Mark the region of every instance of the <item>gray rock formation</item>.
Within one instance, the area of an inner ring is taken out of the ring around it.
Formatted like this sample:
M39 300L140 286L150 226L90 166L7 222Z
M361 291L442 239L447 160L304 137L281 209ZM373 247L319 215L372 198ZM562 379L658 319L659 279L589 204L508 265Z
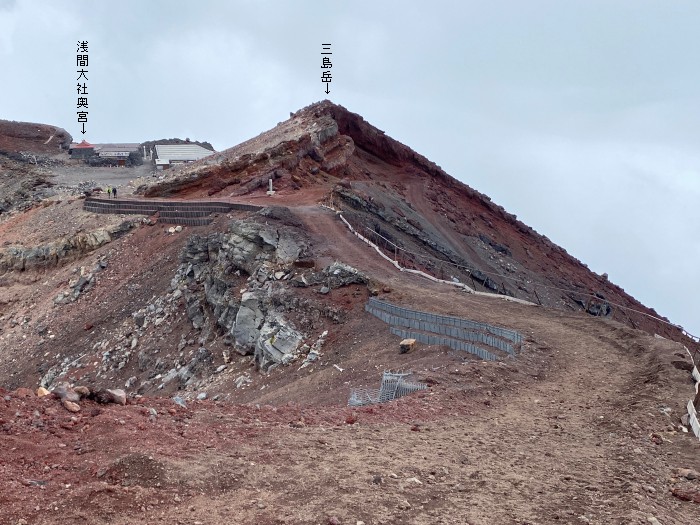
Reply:
M131 229L134 224L130 221L126 221L112 228L103 228L85 233L80 233L71 237L62 239L40 246L28 247L21 245L9 246L0 250L0 273L8 271L23 271L60 265L92 251L122 235Z

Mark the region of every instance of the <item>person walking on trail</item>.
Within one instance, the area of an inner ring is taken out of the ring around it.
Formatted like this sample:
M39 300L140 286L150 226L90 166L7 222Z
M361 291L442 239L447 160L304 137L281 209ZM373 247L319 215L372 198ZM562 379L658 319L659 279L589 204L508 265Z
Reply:
M117 188L115 187L113 188L112 189L112 194L114 199L118 198L117 197Z
M112 191L111 186L108 186L107 189L108 198L111 198Z

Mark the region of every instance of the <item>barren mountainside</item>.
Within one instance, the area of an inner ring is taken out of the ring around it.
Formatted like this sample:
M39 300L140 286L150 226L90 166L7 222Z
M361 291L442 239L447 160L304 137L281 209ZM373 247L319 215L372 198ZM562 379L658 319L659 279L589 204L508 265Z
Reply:
M629 325L677 339L682 336L678 330L644 315L659 317L654 310L641 304L619 287L591 271L581 262L477 191L447 174L441 168L341 106L325 101L305 108L291 115L290 119L253 139L185 168L168 180L142 189L146 196L217 197L231 198L258 196L272 178L280 202L310 202L322 200L347 211L346 215L355 225L379 233L373 239L382 242L390 252L395 250L388 242L397 244L404 263L442 277L459 279L479 290L505 294L548 306L570 310L585 310L594 315L610 316Z
M147 168L91 168L58 152L22 149L50 138L0 126L0 144L14 143L15 152L0 156L0 423L0 522L29 525L74 523L289 524L574 524L693 523L700 503L700 462L688 412L693 396L694 344L680 329L656 318L656 313L481 194L345 108L325 100L307 107L258 137L194 163L151 174ZM108 198L100 187L118 187L118 198Z

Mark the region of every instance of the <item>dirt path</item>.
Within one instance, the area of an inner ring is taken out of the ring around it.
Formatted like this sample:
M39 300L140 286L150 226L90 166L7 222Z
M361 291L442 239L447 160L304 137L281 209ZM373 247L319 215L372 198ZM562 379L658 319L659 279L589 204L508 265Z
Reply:
M0 463L0 504L8 516L35 524L82 522L111 524L142 523L222 524L231 522L263 524L325 524L334 516L343 524L526 524L646 524L652 515L664 525L690 523L698 508L669 494L679 483L698 487L700 482L673 481L677 467L700 469L697 440L672 430L692 389L687 372L672 365L684 356L679 346L608 321L509 303L493 308L490 299L449 292L428 297L429 289L408 287L397 291L395 299L418 307L430 300L441 314L468 309L472 317L518 328L529 337L517 359L496 363L466 360L455 354L450 361L435 360L430 390L380 406L357 409L301 404L236 406L203 402L182 411L166 399L143 400L145 407L105 407L95 412L89 405L74 419L50 402L28 402L13 396L0 407L0 414L10 445ZM21 461L18 455L46 460ZM44 490L26 480L46 483ZM435 349L419 349L416 358ZM150 419L150 406L159 416Z
M318 239L333 239L333 243L324 245L318 252L324 257L324 264L340 261L381 280L395 280L399 274L398 270L366 244L350 232L346 225L330 210L316 206L302 206L294 208L294 212L299 216L304 223L308 232Z

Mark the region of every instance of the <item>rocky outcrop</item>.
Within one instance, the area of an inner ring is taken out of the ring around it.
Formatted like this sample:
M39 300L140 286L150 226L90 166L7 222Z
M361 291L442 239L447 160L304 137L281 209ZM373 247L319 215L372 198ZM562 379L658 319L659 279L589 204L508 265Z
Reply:
M190 239L182 255L182 262L171 284L173 289L182 291L185 301L187 314L194 328L201 330L216 330L240 355L254 355L258 367L265 370L274 364L286 363L293 359L305 336L294 328L275 307L271 298L276 293L273 284L289 280L291 267L307 247L301 234L292 227L278 227L252 219L232 222L228 232L212 234L206 237L194 236ZM261 215L270 216L268 211Z
M93 266L82 266L74 270L76 275L68 282L68 289L64 290L57 295L54 299L54 304L66 304L75 301L81 294L90 290L95 284L97 280L97 274L107 267L107 261L105 257L101 257Z
M135 224L131 221L126 221L116 226L108 228L102 228L86 233L79 233L71 237L62 239L40 246L28 247L21 245L12 245L0 250L0 273L11 271L24 271L59 266L94 250L130 231Z
M337 262L320 271L309 268L298 268L295 263L306 255L307 244L301 231L293 225L296 219L284 211L265 209L252 219L232 222L228 232L191 237L182 255L181 263L171 284L173 293L181 293L184 298L187 315L194 328L206 333L218 333L233 350L242 355L253 355L257 369L268 370L274 366L291 362L301 355L309 352L310 344L305 344L307 337L306 329L313 330L316 326L312 320L323 317L338 322L342 316L334 307L316 305L294 296L294 287L318 287L327 291L352 284L367 284L367 277L350 266ZM303 327L295 326L289 315L292 311ZM261 217L278 219L282 224L263 221Z

